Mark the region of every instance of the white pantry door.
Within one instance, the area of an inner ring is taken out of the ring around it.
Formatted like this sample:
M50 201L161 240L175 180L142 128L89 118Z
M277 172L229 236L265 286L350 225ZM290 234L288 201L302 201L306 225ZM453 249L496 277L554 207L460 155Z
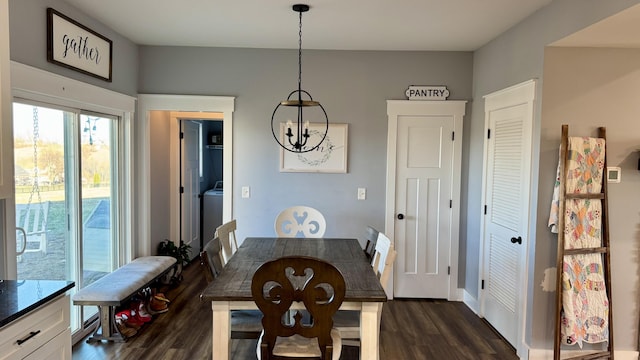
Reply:
M526 256L528 247L530 190L532 143L533 103L535 92L535 81L531 81L485 96L485 125L486 129L485 148L485 157L483 235L482 273L480 286L481 311L486 320L518 350L523 339L522 318L524 312L523 301L526 291Z
M394 241L398 254L395 270L394 297L454 299L458 281L452 281L452 276L457 277L459 188L460 163L455 161L459 156L456 142L460 143L462 135L461 130L464 102L457 102L457 114L440 108L447 102L421 102L422 110L420 114L410 113L399 113L395 122L397 133L395 171L395 200ZM415 106L411 101L408 106Z

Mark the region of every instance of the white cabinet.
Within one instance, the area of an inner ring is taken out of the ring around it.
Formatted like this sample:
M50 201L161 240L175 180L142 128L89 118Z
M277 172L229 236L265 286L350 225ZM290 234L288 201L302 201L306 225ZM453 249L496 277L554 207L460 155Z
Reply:
M0 0L0 199L8 198L13 196L13 154L12 150L13 138L11 109L12 103L10 77L9 34L8 4L8 0Z
M0 360L28 359L71 360L70 307L70 299L68 295L63 295L47 303L0 329Z

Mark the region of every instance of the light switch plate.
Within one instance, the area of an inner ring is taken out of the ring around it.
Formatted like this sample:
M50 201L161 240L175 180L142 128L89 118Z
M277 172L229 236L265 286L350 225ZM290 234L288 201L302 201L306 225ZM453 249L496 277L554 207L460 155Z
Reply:
M242 198L250 198L250 187L248 186L243 186L242 188L242 192L241 194Z
M366 198L366 188L358 188L357 197L358 200L365 200Z

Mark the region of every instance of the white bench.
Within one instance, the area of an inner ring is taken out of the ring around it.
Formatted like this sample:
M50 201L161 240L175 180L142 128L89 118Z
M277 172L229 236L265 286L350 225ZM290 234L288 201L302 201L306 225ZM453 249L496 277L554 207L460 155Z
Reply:
M120 333L115 323L115 308L124 304L141 290L149 286L172 269L176 262L175 257L165 256L149 256L137 258L78 291L72 298L74 305L91 305L98 306L100 314L100 323L87 342L91 342L103 340L123 342L127 339Z

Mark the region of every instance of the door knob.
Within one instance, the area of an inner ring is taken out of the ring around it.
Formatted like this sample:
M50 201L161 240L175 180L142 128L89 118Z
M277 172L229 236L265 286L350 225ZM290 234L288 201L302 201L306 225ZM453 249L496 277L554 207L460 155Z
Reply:
M402 220L404 219L404 215L401 213L397 215L397 219Z
M516 239L516 237L513 237L511 238L511 242L515 244L515 243L522 244L522 239L519 235Z

